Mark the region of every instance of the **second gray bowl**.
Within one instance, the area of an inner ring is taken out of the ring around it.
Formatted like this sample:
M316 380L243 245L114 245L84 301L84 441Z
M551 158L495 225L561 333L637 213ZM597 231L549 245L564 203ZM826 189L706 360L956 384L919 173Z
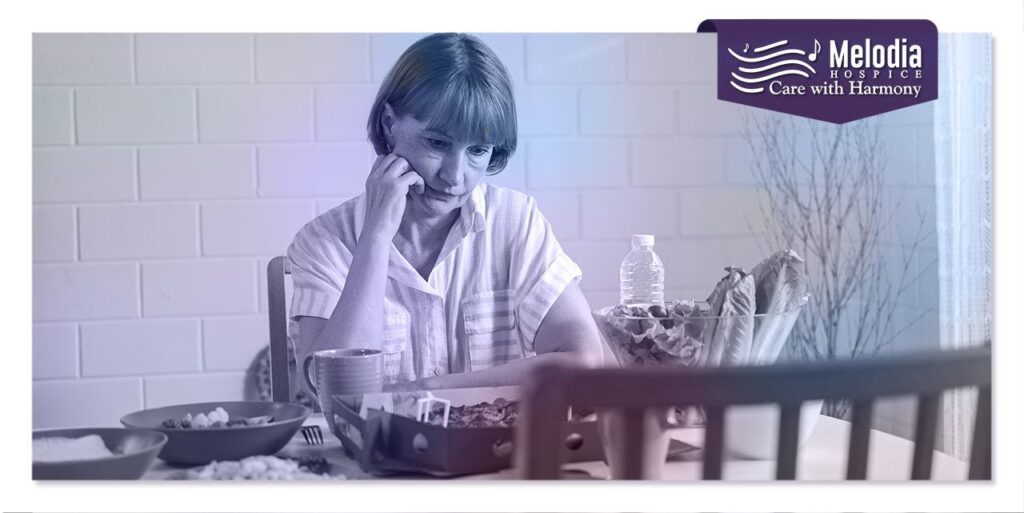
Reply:
M144 410L132 413L122 418L121 423L127 427L156 430L167 435L168 441L158 457L170 464L182 466L202 465L214 461L236 460L255 455L271 455L281 450L291 440L311 412L309 408L297 404L274 402L239 401L184 404ZM181 419L187 412L193 415L210 412L218 407L224 408L230 418L272 416L274 421L263 425L197 429L169 429L161 426L164 421L170 419Z
M49 429L33 431L33 439L53 437L78 438L90 435L98 435L114 456L94 459L45 462L33 462L33 480L69 480L92 479L128 480L141 478L154 462L157 454L167 441L168 437L161 433L150 430L140 430L117 428L73 428L69 429Z

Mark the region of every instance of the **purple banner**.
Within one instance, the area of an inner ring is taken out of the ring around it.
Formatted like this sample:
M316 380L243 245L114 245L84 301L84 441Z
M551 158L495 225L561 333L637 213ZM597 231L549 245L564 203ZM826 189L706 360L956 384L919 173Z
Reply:
M706 20L699 25L698 32L718 32L718 99L726 101L836 123L844 123L937 99L937 28L929 20Z

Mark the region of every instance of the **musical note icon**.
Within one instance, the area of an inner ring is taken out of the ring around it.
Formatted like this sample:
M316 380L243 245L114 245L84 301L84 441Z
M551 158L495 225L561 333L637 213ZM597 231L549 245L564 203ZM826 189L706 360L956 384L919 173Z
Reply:
M816 38L814 41L814 51L808 55L808 60L812 62L816 61L818 55L821 49L821 45Z
M743 48L743 53L747 53L747 52L749 49L749 43L746 43L744 49Z

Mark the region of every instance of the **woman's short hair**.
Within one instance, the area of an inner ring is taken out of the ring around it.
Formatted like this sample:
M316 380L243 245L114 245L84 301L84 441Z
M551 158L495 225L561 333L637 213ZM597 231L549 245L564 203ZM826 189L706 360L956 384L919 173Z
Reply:
M411 45L399 58L382 83L370 112L367 126L369 138L378 156L390 152L381 122L385 102L389 103L397 116L409 115L426 124L428 129L445 134L457 141L477 141L494 146L487 171L490 175L503 170L517 146L517 119L511 82L507 70L490 48L474 36L455 33L438 33L423 38Z

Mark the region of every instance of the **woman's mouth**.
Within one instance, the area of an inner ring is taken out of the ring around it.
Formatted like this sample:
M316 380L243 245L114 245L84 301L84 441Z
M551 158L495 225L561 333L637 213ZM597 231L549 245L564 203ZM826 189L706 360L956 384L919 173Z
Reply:
M440 200L450 200L458 198L461 194L450 194L439 190L434 188L427 185L425 188L426 195Z

